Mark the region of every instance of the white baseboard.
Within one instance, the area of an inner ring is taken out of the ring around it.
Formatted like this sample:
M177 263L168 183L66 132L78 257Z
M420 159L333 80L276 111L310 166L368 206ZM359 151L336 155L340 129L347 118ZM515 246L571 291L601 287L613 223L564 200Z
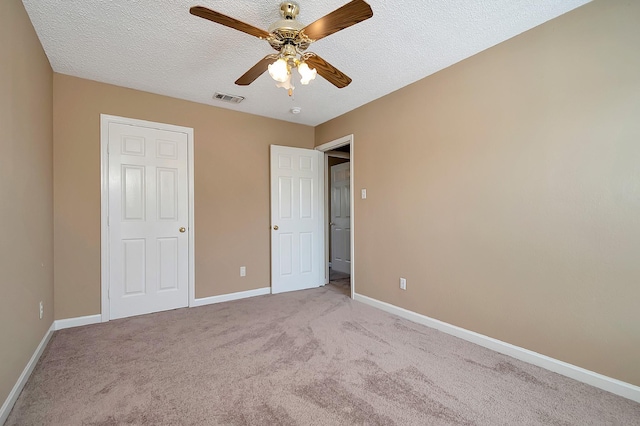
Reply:
M272 288L268 287L263 288L239 292L203 298L195 299L190 307L195 307L218 303L252 297L261 295L270 294ZM56 320L53 325L54 330L60 330L68 328L100 323L103 322L101 314L96 314L87 316Z
M53 326L55 330L60 330L75 327L93 324L100 323L102 322L102 317L99 313L95 315L92 315L72 318L57 320L55 320Z
M4 424L8 417L15 403L28 380L39 359L53 334L54 328L53 322L52 324L46 333L19 377L16 383L0 409L0 425Z
M241 299L257 296L269 294L272 292L270 287L261 288L252 290L238 292L215 296L203 298L195 299L190 307L195 307Z
M557 373L604 390L640 403L640 387L561 361L487 336L425 316L409 310L359 294L355 294L355 300L369 305L417 323L427 326L498 352Z

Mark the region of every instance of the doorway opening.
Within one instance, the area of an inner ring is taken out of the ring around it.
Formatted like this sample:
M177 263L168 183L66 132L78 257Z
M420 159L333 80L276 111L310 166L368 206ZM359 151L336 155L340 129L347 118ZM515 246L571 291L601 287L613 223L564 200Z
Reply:
M329 237L328 244L329 254L328 258L329 270L329 283L336 286L350 296L351 276L350 265L351 261L350 248L350 143L325 153L328 165L327 182L327 187L329 191L328 200Z
M353 229L354 225L353 204L353 134L316 147L325 154L325 224L325 247L326 283L336 287L353 299L355 293L354 266L354 240Z

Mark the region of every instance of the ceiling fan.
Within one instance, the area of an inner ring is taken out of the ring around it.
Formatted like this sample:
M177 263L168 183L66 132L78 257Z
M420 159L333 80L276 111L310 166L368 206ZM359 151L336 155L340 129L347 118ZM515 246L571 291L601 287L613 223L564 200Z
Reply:
M190 7L191 14L240 31L267 41L279 53L267 55L250 69L235 82L238 85L249 85L267 70L273 79L279 82L278 86L287 89L290 97L294 88L291 81L291 69L297 68L302 84L308 84L318 74L340 89L350 84L353 80L313 52L305 52L311 43L372 17L373 13L371 7L364 0L352 0L352 1L310 24L305 26L296 19L300 9L297 3L289 1L282 2L280 6L281 19L272 24L266 31L202 6Z

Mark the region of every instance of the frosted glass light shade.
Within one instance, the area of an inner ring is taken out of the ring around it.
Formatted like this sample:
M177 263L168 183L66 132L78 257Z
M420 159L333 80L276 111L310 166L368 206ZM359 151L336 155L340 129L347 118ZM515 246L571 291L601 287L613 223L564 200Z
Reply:
M317 73L316 69L312 69L304 62L303 62L298 65L298 71L301 76L301 84L306 85L312 80L316 78Z
M289 73L287 62L282 57L272 64L268 65L268 71L271 77L276 81L280 82L284 82L288 79Z

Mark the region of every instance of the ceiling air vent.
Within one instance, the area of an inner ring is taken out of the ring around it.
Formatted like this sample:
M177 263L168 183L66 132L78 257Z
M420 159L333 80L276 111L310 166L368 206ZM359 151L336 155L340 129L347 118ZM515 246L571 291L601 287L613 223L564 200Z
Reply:
M213 97L213 99L219 100L225 102L237 104L241 102L245 99L244 97L240 96L231 95L218 92L216 92Z

